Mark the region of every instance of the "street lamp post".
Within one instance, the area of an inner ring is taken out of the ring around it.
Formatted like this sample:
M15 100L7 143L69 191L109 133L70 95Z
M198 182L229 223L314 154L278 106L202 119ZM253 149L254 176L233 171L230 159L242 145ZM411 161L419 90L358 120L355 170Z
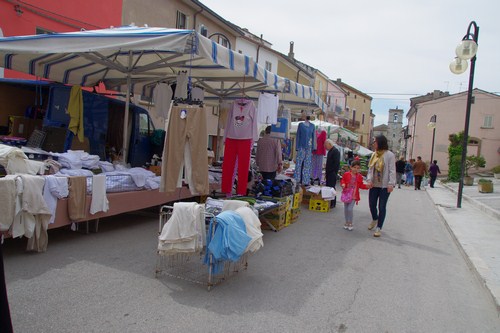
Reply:
M468 137L472 97L474 75L477 49L478 47L478 42L479 28L474 20L469 25L466 35L463 37L462 41L456 49L456 53L457 57L450 63L450 70L455 74L461 74L467 70L468 65L467 60L470 59L471 64L468 89L464 130L461 159L461 167L459 185L457 199L457 208L461 208L463 187L464 185L464 177L467 152ZM470 31L473 27L473 32Z
M428 128L433 130L432 138L431 151L431 155L430 162L432 165L433 161L434 147L435 139L436 123L437 119L437 115L433 115L430 119L430 121L428 125L427 124Z

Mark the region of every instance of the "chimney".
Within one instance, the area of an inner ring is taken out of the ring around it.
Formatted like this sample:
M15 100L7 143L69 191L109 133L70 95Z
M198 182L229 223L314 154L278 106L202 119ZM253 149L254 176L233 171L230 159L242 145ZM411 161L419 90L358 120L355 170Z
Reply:
M294 53L293 49L294 47L294 43L292 40L290 43L290 49L288 55L289 57L293 59L294 57Z

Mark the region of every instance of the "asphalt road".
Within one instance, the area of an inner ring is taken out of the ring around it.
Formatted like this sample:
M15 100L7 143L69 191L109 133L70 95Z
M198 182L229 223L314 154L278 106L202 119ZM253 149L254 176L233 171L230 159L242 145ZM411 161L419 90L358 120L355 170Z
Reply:
M7 240L3 247L7 284L14 327L16 332L236 332L500 332L500 319L489 295L468 266L425 192L406 188L394 192L389 200L389 213L381 238L374 238L367 228L370 219L366 191L362 191L362 201L355 208L354 232L343 230L343 204L330 213L309 212L304 205L299 222L277 233L264 231L264 248L249 258L248 270L241 272L209 291L204 286L166 276L155 277L157 234L158 223L156 214L128 215L102 220L98 234L83 235L66 230L49 231L49 248L45 254L24 253L26 240Z

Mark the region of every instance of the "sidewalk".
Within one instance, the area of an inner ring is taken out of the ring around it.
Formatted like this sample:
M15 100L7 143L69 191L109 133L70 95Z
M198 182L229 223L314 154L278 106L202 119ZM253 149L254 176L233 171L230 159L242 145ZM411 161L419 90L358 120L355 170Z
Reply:
M473 186L465 186L462 195L462 208L457 208L457 195L458 183L448 183L436 182L435 188L426 187L427 192L438 210L455 240L463 252L464 256L492 296L498 311L500 312L500 179L488 178L494 182L494 193L479 193L476 180L481 178L477 175Z

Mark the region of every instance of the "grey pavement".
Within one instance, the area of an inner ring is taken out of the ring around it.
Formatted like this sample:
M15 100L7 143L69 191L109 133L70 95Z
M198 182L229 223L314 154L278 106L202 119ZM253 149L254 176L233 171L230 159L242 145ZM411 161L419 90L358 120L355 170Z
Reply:
M493 177L487 177L494 182L494 193L480 193L477 184L477 180L482 177L475 175L474 186L464 186L462 196L462 207L457 209L458 183L452 183L437 181L434 188L426 187L425 189L435 204L439 212L471 268L477 275L491 295L500 313L500 180Z

